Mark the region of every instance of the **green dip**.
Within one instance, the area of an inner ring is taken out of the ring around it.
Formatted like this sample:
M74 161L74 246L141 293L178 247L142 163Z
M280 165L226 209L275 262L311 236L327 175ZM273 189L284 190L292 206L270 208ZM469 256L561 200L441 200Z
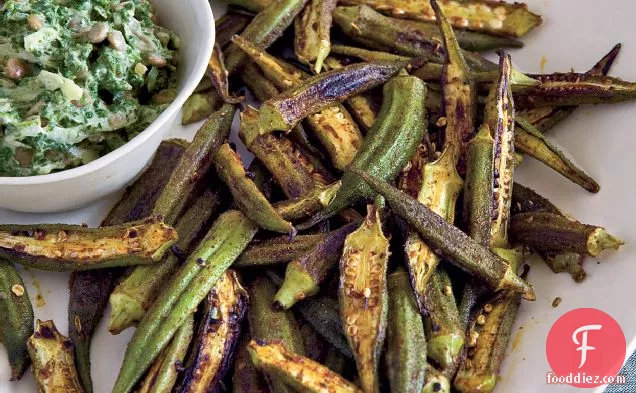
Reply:
M41 175L82 165L118 148L142 131L163 111L176 95L175 70L179 40L175 34L155 24L151 3L144 0L121 1L115 0L0 0L0 176L22 176Z

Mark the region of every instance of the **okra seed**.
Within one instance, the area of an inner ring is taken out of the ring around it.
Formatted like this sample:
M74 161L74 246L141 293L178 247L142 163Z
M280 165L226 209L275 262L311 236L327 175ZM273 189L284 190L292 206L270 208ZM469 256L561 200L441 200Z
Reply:
M60 230L57 235L57 239L59 242L63 242L67 240L68 238L68 233L64 230Z
M483 309L485 313L489 313L492 312L493 308L493 306L491 304L487 303L488 304L484 305Z
M442 127L447 125L447 118L445 117L441 117L437 120L436 125L438 127Z
M11 288L12 292L17 296L19 297L23 295L25 291L24 287L22 285L18 284L14 284Z
M484 325L486 323L486 319L484 315L482 314L480 314L477 318L476 323L479 325Z
M371 293L371 289L367 287L363 291L363 296L368 299L369 297L370 299Z
M448 285L444 287L444 293L446 296L450 296L452 294L452 290L451 286L448 286Z
M55 257L59 257L58 258L62 256L62 252L59 250L55 250L54 253Z

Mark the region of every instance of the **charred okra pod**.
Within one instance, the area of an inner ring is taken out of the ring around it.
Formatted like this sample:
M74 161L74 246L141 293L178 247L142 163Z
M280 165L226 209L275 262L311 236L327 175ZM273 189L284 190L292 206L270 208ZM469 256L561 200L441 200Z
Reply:
M273 0L223 0L223 2L230 5L234 5L245 9L252 12L257 13L261 11L273 2Z
M617 249L625 243L611 235L603 228L574 221L566 218L558 214L537 212L535 213L523 213L515 215L511 222L510 231L519 242L539 250L550 251L565 251L581 253L596 257L603 251L609 249Z
M375 109L370 97L364 94L353 96L346 100L345 104L349 109L352 115L357 122L364 130L368 130L374 123L377 117L377 112ZM333 57L327 57L324 62L325 69L330 70L341 69L344 65L341 61Z
M275 238L264 241L251 244L241 255L232 266L238 268L256 266L261 266L277 264L291 261L300 258L312 249L318 243L325 238L326 234L316 234L314 235L298 235L291 239L287 236Z
M521 299L520 295L509 291L503 291L496 294L479 309L477 310L467 334L467 353L454 380L454 387L461 393L475 392L491 392L495 386L500 365L501 365ZM510 263L511 266L515 271L524 258L521 250L517 249L508 250L504 249L497 249L501 256Z
M298 87L288 90L265 102L260 108L259 121L259 128L261 134L277 130L286 131L291 129L300 121L310 115L317 113L345 100L350 97L371 89L382 84L407 65L403 62L378 62L374 63L358 63L317 75L306 80Z
M378 366L386 332L387 316L388 311L386 274L389 255L389 242L383 233L380 218L380 208L375 205L368 205L367 217L358 230L347 236L340 262L340 279L339 294L340 312L346 336L355 358L361 385L365 393L380 393Z
M441 79L443 71L443 65L429 62L425 64L413 72L412 74L420 78L429 83L436 83ZM497 83L499 74L498 69L491 69L487 70L477 70L479 71L468 70L475 83L480 87L494 83ZM513 69L509 80L510 85L514 91L516 90L538 85L539 81L530 77L515 69ZM484 86L487 90L487 86Z
M411 57L404 56L382 51L376 51L355 47L343 45L333 45L331 49L332 53L345 56L355 57L367 62L390 61L408 61L412 59Z
M417 199L445 220L452 223L455 217L455 204L462 187L462 181L456 170L452 150L448 147L436 161L425 164L416 175L421 181L421 185L412 193ZM411 231L406 241L405 248L405 254L413 288L418 306L424 316L427 312L425 299L430 277L435 271L440 259L435 253L415 231ZM418 170L416 165L412 169Z
M387 279L389 303L385 359L390 388L392 392L421 392L423 387L426 369L424 359L426 360L427 346L423 323L411 289L408 272L401 269L389 275Z
M443 98L442 115L445 120L445 146L450 149L450 153L457 167L458 173L463 176L465 172L467 144L474 134L474 125L476 113L476 97L474 80L472 78L453 29L436 1L431 0L431 4L435 12L444 45L445 55L441 82Z
M332 21L332 14L337 4L337 0L310 0L294 23L295 35L294 48L296 57L302 62L311 66L313 63L313 70L317 73L321 72L323 62L330 52L330 32Z
M493 2L486 0L475 0L456 2L447 0L443 0L440 5L455 28L472 30L507 37L521 37L542 23L541 17L529 11L526 4L518 3ZM435 21L435 14L433 8L428 0L344 0L342 4L359 5L365 4L383 13L402 18L429 21Z
M156 265L137 267L124 279L119 283L110 296L111 312L108 323L108 329L111 334L118 334L127 328L134 325L140 321L155 299L161 289L175 272L181 260L179 256L172 252L165 256L161 263ZM181 237L174 246L187 255L194 247L196 243L205 233L212 218L219 209L220 197L214 192L207 189L193 204L179 220L175 228Z
M440 371L427 362L425 366L426 368L424 385L421 393L450 393L451 391L450 382L446 376Z
M0 325L0 341L7 351L11 373L11 381L20 380L30 361L26 343L28 338L33 334L34 316L33 309L23 281L18 271L12 263L4 260L0 260L0 311L3 321Z
M193 140L186 150L179 163L172 173L168 182L156 203L152 215L161 215L168 224L174 224L186 205L188 198L200 179L207 173L213 164L212 157L229 135L230 126L234 117L235 107L229 104L225 104L206 121L197 132Z
M298 198L312 191L315 185L310 173L305 168L300 161L296 159L291 148L291 143L285 143L285 136L278 137L272 134L260 135L258 131L258 111L248 106L241 114L241 123L239 133L240 137L247 147L265 166L280 186L285 194L289 198Z
M310 250L300 258L289 263L286 268L285 279L281 287L275 296L274 300L276 306L285 309L291 308L295 303L318 293L320 286L333 267L335 267L340 258L343 245L346 237L358 227L359 222L349 224L329 233Z
M230 45L232 36L240 34L251 21L252 17L242 12L237 12L230 9L215 22L215 41L223 50L229 43Z
M184 378L177 391L183 393L204 393L218 390L220 382L233 363L235 347L241 330L241 325L247 309L249 299L246 291L239 282L236 273L231 270L227 270L209 294L206 301L204 315L198 332L193 361L186 372Z
M206 236L188 258L152 305L140 323L128 346L122 366L113 390L116 393L128 393L138 380L169 342L180 325L192 313L255 235L257 228L248 218L238 211L229 211L220 216L215 222Z
M339 169L344 169L357 153L363 138L357 126L344 106L338 104L309 116L307 122L328 153L334 166ZM236 35L233 40L261 69L267 78L275 84L282 92L293 88L298 88L302 83L302 79L308 79L308 75L290 64L284 62L270 55L252 43ZM260 134L259 127L254 132Z
M178 366L184 359L192 338L194 321L193 316L190 316L179 329L172 340L170 345L151 367L136 393L170 393L175 385L180 370Z
M516 148L522 152L542 162L562 175L589 192L596 193L600 191L600 187L597 182L574 164L556 147L551 143L531 124L526 120L520 117L516 119L519 126L515 134L514 143Z
M38 387L38 391L42 393L84 393L75 369L73 350L73 344L69 339L61 335L54 325L53 321L44 321L37 320L34 333L27 341L28 352L32 362L33 373Z
M307 2L307 0L274 0L260 11L243 31L240 36L264 49L268 47L281 36L286 29L290 26L295 18L301 11ZM227 48L226 55L226 67L230 75L234 73L244 62L247 57L236 45L232 44Z
M280 380L299 391L310 393L328 392L355 393L363 393L356 385L346 380L326 367L303 356L289 351L286 347L279 342L270 342L263 340L252 340L248 347L251 359L256 367L271 377Z
M427 353L429 358L434 360L443 370L453 367L458 361L465 342L464 330L460 322L459 314L450 279L445 270L438 266L431 278L426 297L426 307L428 311L428 315L425 319L427 346Z
M592 75L577 73L556 73L552 74L537 76L541 83L538 85L515 93L515 102L519 107L524 109L549 106L550 107L590 104L606 104L624 102L636 99L636 83L624 81L620 79L607 76Z
M216 90L225 103L237 104L243 101L245 97L233 97L229 92L228 72L225 67L223 54L220 45L216 43L211 57L208 63L207 74Z
M270 393L270 390L265 379L259 371L254 366L249 356L248 348L249 340L249 334L244 334L238 345L236 356L234 363L234 368L232 378L232 393Z
M358 153L342 177L342 186L334 199L328 207L297 228L308 228L323 220L332 216L346 207L372 194L370 187L351 170L354 168L367 171L374 174L384 180L393 180L412 156L426 133L427 124L426 119L426 111L423 104L426 93L426 88L423 82L417 78L409 76L399 76L391 79L383 88L384 100L377 120L368 132Z
M141 221L115 226L99 228L88 228L78 225L52 224L30 225L0 225L0 256L16 263L39 269L53 271L77 271L122 266L128 266L153 263L160 260L163 255L177 239L177 232L157 218L150 218Z
M74 342L77 372L86 393L93 393L90 367L90 350L93 333L101 320L109 298L121 273L121 269L100 269L73 273L69 281L68 325L69 337ZM138 180L126 190L123 196L102 222L101 226L116 225L137 220L150 215L156 201L168 180L172 171L177 165L187 146L186 142L179 140L169 140L161 143L151 163ZM177 227L177 233L181 233Z
M569 107L544 107L525 110L520 112L519 116L527 120L541 132L546 132L574 112L578 106L573 106ZM585 74L603 76L607 75L618 55L622 45L618 43Z
M264 277L257 277L249 284L248 288L251 301L251 305L248 315L249 324L252 338L259 340L276 340L281 342L288 349L300 355L304 355L304 344L303 339L300 333L299 326L293 313L288 310L278 310L273 308L273 301L276 290L275 285L268 279ZM291 393L294 391L282 381L272 378L268 378L268 382L273 393Z
M233 151L229 144L225 143L219 149L215 155L214 160L217 172L220 178L228 187L234 198L236 204L243 213L261 227L268 230L290 234L294 233L294 229L291 223L283 218L272 206L267 199L260 191L256 185L247 175L240 157L237 153Z
M527 300L532 300L536 298L534 291L527 283L519 278L509 267L506 261L493 254L485 247L477 243L457 228L447 222L424 205L379 179L357 169L351 170L371 186L373 190L384 196L394 212L412 225L432 248L464 270L478 277L494 290L507 289L522 293Z
M279 202L273 205L275 209L281 216L287 220L297 220L309 217L327 207L331 202L341 187L341 183L338 181L326 187L317 186L316 189L304 197Z

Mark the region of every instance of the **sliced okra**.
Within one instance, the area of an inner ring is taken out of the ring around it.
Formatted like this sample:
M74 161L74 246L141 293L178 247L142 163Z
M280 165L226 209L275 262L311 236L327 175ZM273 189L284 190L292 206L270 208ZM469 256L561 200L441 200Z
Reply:
M224 102L233 104L237 104L243 101L245 97L235 97L229 94L229 89L228 72L225 66L223 54L220 46L217 42L214 47L212 55L208 63L207 74L211 80L217 92Z
M332 14L337 5L337 0L310 0L294 23L295 31L294 51L296 56L300 61L313 67L314 72L319 73L321 72L323 62L330 52L330 33L332 22Z

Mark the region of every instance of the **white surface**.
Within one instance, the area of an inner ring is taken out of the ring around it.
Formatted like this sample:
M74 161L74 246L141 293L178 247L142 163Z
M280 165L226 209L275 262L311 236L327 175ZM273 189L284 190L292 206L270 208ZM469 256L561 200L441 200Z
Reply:
M160 142L169 130L175 129L180 123L180 109L184 102L196 87L204 73L211 54L214 41L214 31L213 18L207 0L189 0L185 2L168 0L154 0L160 22L164 26L176 32L182 40L183 45L180 51L180 65L178 69L178 95L171 105L144 131L124 146L86 165L57 173L47 175L27 177L0 177L0 207L29 212L46 212L67 210L82 206L121 189L138 175L151 158Z
M545 342L549 329L559 316L574 308L595 307L612 315L623 328L631 353L636 335L636 315L633 311L633 282L636 275L635 252L636 230L633 197L636 193L634 179L636 135L632 132L636 119L636 103L600 107L581 108L553 132L554 138L587 171L600 182L602 189L598 195L591 195L539 164L527 159L518 172L518 180L545 195L564 210L585 222L603 225L628 243L618 253L606 253L599 259L588 259L585 266L589 276L583 284L575 284L567 274L554 275L544 264L533 264L529 279L535 287L538 299L533 303L523 302L512 342L516 344L505 362L497 392L529 393L534 392L574 392L580 389L567 386L545 385L545 376L550 369L545 356ZM525 39L526 47L512 52L513 60L520 69L530 72L540 72L540 61L544 55L547 60L544 72L566 71L573 67L578 71L586 71L617 42L624 42L623 50L611 74L629 80L636 80L636 37L631 19L636 11L636 3L629 0L613 0L610 7L591 0L527 0L532 8L544 16L544 25ZM93 342L93 376L96 393L109 392L118 371L131 331L118 336L109 336L102 322ZM47 303L45 307L35 308L36 318L53 319L64 334L67 330L67 275L38 272L28 272L24 276L31 297L35 299L34 276ZM58 222L98 224L116 198L110 198L78 211L56 215L26 215L0 210L0 222ZM8 383L8 368L4 353L0 346L0 392L35 392L32 376L28 372L22 382ZM552 300L559 295L563 300L559 308L551 308ZM185 133L190 136L196 127L190 127ZM184 136L179 129L174 134Z

